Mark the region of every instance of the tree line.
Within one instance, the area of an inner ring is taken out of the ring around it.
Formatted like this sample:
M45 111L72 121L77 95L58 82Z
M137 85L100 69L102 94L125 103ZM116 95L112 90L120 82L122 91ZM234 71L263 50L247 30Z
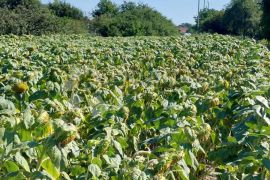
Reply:
M240 36L245 36L259 39L266 38L270 39L270 0L232 0L226 8L222 10L209 9L205 9L201 10L198 17L195 17L196 23L199 17L200 18L199 30L195 26L191 28L194 31L213 33L228 34Z
M57 33L87 33L87 19L79 9L74 7L69 4L65 2L59 1L55 1L47 5L41 4L40 0L0 0L0 34L13 34L17 35L30 34L37 35Z
M138 35L143 36L161 36L174 35L178 33L176 26L169 20L157 11L147 5L134 3L125 1L122 5L117 5L108 0L100 0L95 10L91 14L91 18L87 16L79 9L70 5L70 4L64 1L56 0L46 5L41 3L40 0L0 0L0 34L13 34L18 35L29 34L38 35L59 33L72 34L92 33L92 34L104 36L134 36Z
M180 32L174 24L160 13L147 5L124 1L124 4L118 5L109 0L100 0L95 10L90 14L86 15L79 9L64 1L59 0L55 0L51 3L45 5L38 0L0 0L0 35L7 34L13 34L18 35L29 34L38 35L59 33L70 34L78 34L87 33L104 36L161 36L176 35ZM259 39L266 38L270 39L270 0L231 0L230 4L223 10L206 9L201 10L198 17L195 17L196 23L199 17L199 28L188 24L182 25L189 28L191 32L201 32L227 34L242 36L246 36Z

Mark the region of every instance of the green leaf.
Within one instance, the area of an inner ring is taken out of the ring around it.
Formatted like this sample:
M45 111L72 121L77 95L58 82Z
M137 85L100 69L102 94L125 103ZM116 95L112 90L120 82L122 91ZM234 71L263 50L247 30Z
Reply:
M118 169L120 164L121 164L121 157L117 154L116 156L112 158L108 157L108 155L103 155L104 160L108 163L106 164L109 164L111 168L115 168Z
M95 164L96 164L100 167L102 167L102 161L99 157L95 157L92 159L92 163Z
M30 169L28 163L24 157L19 153L21 152L17 152L15 156L15 161L23 168L28 172L30 172Z
M6 174L6 175L1 177L1 179L10 180L18 180L27 179L23 174L22 172L16 171L17 172L13 172Z
M185 162L189 165L195 170L196 170L199 164L195 156L191 150L187 151L185 151Z
M267 108L269 108L269 105L267 99L261 96L256 96L256 100L260 102L262 104Z
M30 108L28 107L24 112L23 117L23 121L26 128L27 129L29 129L35 122L34 117L32 116Z
M48 95L48 93L46 91L42 90L41 91L37 91L30 96L29 99L30 102L33 101L40 99L46 99Z
M114 146L122 157L123 157L124 154L120 143L114 140L113 139L113 144Z
M60 170L60 165L62 156L61 152L57 146L56 145L51 148L48 148L47 153L55 167L59 170Z
M77 176L85 173L85 168L82 167L78 165L76 165L72 167L71 171L71 175L73 176Z
M70 180L71 180L71 179L67 173L65 172L61 172L61 179ZM83 174L82 172L81 174Z
M133 168L132 172L131 177L132 180L146 180L147 178L146 174L144 174L146 173L137 168Z
M47 175L49 174L45 174L47 173L43 171L42 172L38 171L34 171L36 172L31 173L31 175L30 179L49 179L51 178Z
M120 89L116 86L114 86L114 94L118 97L122 99L123 98L123 94L121 90L122 89Z
M9 174L11 172L19 171L19 168L16 163L15 163L11 161L6 161L4 164L4 166Z
M99 167L100 166L98 166L95 164L90 164L88 167L88 171L95 177L99 177L101 175L101 171Z
M270 119L265 115L264 114L263 119L268 125L270 125Z
M0 128L0 142L1 146L0 147L2 147L2 145L6 144L5 137L5 133L6 129L4 128Z
M4 114L5 115L12 115L16 113L16 109L14 105L11 101L7 100L3 97L0 97L0 115Z
M43 162L41 166L53 179L57 179L60 175L60 173L57 167L55 167L51 160L49 158L44 161Z
M20 140L23 142L24 141L32 141L33 139L31 132L31 131L23 129L20 129L19 132L20 136Z
M184 180L188 180L189 178L190 169L189 168L186 163L184 159L183 159L179 161L179 165L180 165L182 166L177 166L176 170L180 173L181 178Z
M265 157L262 161L263 165L270 171L270 160L266 158Z

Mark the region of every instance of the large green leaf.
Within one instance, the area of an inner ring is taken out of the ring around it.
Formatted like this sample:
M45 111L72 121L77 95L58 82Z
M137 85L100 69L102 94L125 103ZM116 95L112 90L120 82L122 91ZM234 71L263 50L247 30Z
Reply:
M28 163L26 159L22 156L20 152L17 152L15 156L15 161L26 171L30 172L30 168Z
M18 168L17 164L12 161L6 161L3 166L5 167L8 173L19 171L19 166Z
M94 177L98 178L101 174L101 171L99 167L100 166L98 166L95 164L91 164L88 166L88 170Z
M23 121L26 128L27 129L29 129L35 122L35 120L33 116L32 115L30 108L29 107L24 111L23 116Z
M58 179L59 175L60 177L60 172L58 168L54 166L54 165L50 159L48 157L47 159L43 161L41 165L42 167L48 174L49 176L50 174L51 178L56 179Z
M264 158L262 161L264 166L268 169L269 172L270 170L270 159Z

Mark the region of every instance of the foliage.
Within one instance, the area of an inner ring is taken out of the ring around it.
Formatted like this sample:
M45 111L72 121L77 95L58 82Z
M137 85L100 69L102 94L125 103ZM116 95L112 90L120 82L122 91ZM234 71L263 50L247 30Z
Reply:
M119 7L113 4L109 1L101 1L98 6L98 9L93 12L95 18L92 22L92 28L99 34L103 36L154 36L161 36L174 35L178 33L177 29L170 20L167 19L158 12L151 8L146 5L137 4L130 2L125 2Z
M10 5L1 6L0 11L0 17L1 15L0 24L0 35L7 34L11 34L20 35L27 34L40 35L45 34L64 33L68 34L81 33L87 33L88 29L87 24L88 23L86 19L82 20L63 18L57 17L51 13L47 7L40 4L39 1L13 1L7 1ZM40 5L35 4L29 2L38 2Z
M224 179L269 179L270 113L269 105L270 95L270 52L263 46L249 39L241 40L229 36L209 35L170 37L95 38L87 36L20 36L0 36L0 120L0 179L208 179L214 176Z
M50 3L49 2L48 7L53 13L54 14L59 17L65 17L73 19L81 20L85 18L84 17L83 12L79 9L70 5L69 3L60 1L61 0L56 0L52 3Z
M4 8L13 9L18 7L19 6L23 6L29 8L37 8L41 6L40 0L0 0L0 8Z
M109 16L107 15L111 16L116 15L118 13L118 9L117 5L113 3L109 0L100 0L100 1L97 6L97 10L96 8L92 13L92 16L96 18L101 16L104 15Z
M229 33L236 35L245 36L255 37L259 37L261 32L261 28L260 24L262 12L258 0L233 0L227 8L226 8L224 16L224 22Z
M200 31L205 32L214 33L225 34L226 32L226 27L223 21L224 15L224 10L220 10L208 9L202 9L204 10L200 11ZM195 18L196 22L198 18Z
M267 37L265 38L270 39L270 1L268 0L262 0L262 6L263 12L262 21L263 29L264 37Z
M15 35L30 34L39 35L43 34L54 33L58 32L58 28L59 28L57 19L55 19L54 15L53 17L47 9L43 8L35 9L27 8L23 6L18 6L18 7L12 10L4 9L0 9L0 17L1 15L0 24L0 34L17 34Z
M72 19L68 18L58 18L58 26L59 30L58 33L69 34L87 34L88 32L88 23L89 23L87 19L83 20Z

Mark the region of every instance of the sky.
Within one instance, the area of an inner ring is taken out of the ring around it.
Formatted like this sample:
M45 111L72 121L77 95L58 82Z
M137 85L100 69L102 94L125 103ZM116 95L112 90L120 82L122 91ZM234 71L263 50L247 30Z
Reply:
M194 18L197 14L198 0L132 0L130 1L137 2L147 4L160 12L169 19L173 21L175 25L179 25L182 23L190 23L194 24ZM87 14L87 15L95 9L97 4L100 0L64 0L67 2L71 4L76 7L80 8L83 12ZM206 2L208 1L209 3L210 8L217 9L219 10L224 8L230 1L230 0L205 0ZM125 0L112 0L115 3L120 4ZM42 0L43 4L44 3L52 2L52 0ZM201 2L201 7L203 7L204 1L204 0L200 0Z

